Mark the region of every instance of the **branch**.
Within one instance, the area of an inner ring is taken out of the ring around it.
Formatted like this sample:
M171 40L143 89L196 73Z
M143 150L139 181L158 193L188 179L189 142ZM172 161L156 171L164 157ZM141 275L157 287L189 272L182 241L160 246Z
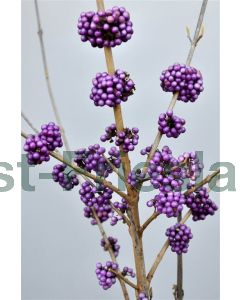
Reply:
M22 117L29 126L34 132L38 134L39 132L34 126L24 113L25 112L21 111L21 115Z
M38 33L40 44L43 65L44 69L44 73L48 91L49 96L52 108L57 122L61 130L62 135L66 151L70 151L70 149L63 125L60 116L56 103L53 93L49 75L47 60L44 42L43 37L43 31L41 23L39 10L38 5L38 1L36 0L34 1L35 5L36 17L37 19Z
M111 269L109 269L109 271L115 274L118 278L118 279L122 280L127 284L136 290L138 290L138 289L137 285L136 285L129 280L125 277L119 272L115 270Z
M131 223L127 216L123 213L122 214L121 210L117 209L111 201L110 204L112 208L116 213L122 217L124 222L129 226L131 226Z
M117 260L112 248L109 242L108 237L105 231L103 226L98 217L94 208L93 207L92 211L95 219L97 223L97 225L102 236L107 246L107 249L111 258L112 261L116 263L117 263ZM127 289L126 288L125 284L123 281L123 279L118 276L117 276L122 289L122 290L124 297L125 300L130 300ZM114 273L112 270L111 271ZM126 282L125 279L124 281Z
M127 183L128 175L131 171L131 166L128 154L123 151L122 146L119 146L120 150L121 158L124 174L125 179L124 182L126 186L128 193L131 194L133 190L131 186ZM108 73L112 75L115 73L115 69L113 57L111 48L105 47L104 46L104 51L105 57ZM115 121L117 129L117 133L124 130L124 125L122 113L121 109L121 105L119 104L113 108L114 112ZM104 1L105 0L96 0L97 7L98 11L102 11L105 10Z
M148 226L151 222L155 220L159 215L159 213L155 211L154 212L144 223L141 227L140 230L140 234L144 233L143 232Z
M196 48L199 41L202 37L203 35L203 31L202 26L208 0L203 0L202 3L201 9L195 31L194 37L191 43L191 47L190 47L186 62L186 65L190 65ZM162 135L159 131L156 137L152 146L152 148L145 163L145 164L143 171L145 175L147 171L147 166L149 162L152 158L154 154L158 147L162 137ZM168 110L172 110L175 106L179 93L177 92L178 93L174 93L171 101L169 105Z
M169 244L168 238L162 248L158 254L147 276L149 283L150 284L153 277L164 255L168 248ZM210 175L209 175L203 180L194 187L191 189L185 192L184 194L187 195L193 192L199 188L207 183L208 183L216 176L220 173L220 169L218 169ZM183 224L188 220L192 213L190 209L183 218L181 222L179 223Z
M67 165L71 168L76 172L87 177L91 179L95 182L97 183L101 183L106 187L107 187L115 192L123 198L127 200L129 200L129 197L110 182L106 180L101 177L95 175L81 168L69 161L65 160L61 154L54 152L49 152L50 155L61 162ZM25 139L29 136L23 132L21 134Z
M112 164L110 160L104 155L103 156L104 158L111 168L112 168L113 172L115 172L121 180L125 183L125 179L122 175L114 165L115 164Z

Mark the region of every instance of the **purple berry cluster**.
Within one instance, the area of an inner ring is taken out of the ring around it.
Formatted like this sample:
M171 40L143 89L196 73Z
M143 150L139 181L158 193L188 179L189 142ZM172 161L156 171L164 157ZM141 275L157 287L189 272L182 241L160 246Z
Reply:
M83 42L89 41L93 47L99 47L97 48L108 47L113 47L118 46L122 44L122 42L126 42L131 39L133 32L132 24L129 14L124 7L118 7L116 6L110 9L104 11L94 12L82 12L78 20L78 32Z
M200 187L194 192L186 196L186 205L190 208L192 212L192 217L193 221L205 220L205 218L209 215L214 215L215 213L218 209L217 205L209 198L209 194L207 188L205 187ZM194 185L192 184L188 184L188 189L191 189Z
M179 255L183 253L187 253L189 245L190 240L194 237L193 236L191 232L191 229L184 224L177 223L166 230L166 235L168 238L170 246L172 251L177 253Z
M113 191L107 188L102 185L97 186L99 187L91 186L91 184L87 181L85 181L82 185L80 191L79 190L80 198L85 205L84 210L84 216L87 218L92 218L91 224L96 225L97 223L94 217L93 213L93 209L94 209L100 221L100 222L104 222L110 218L111 218L113 213L112 208L110 204L110 200L112 196Z
M138 300L148 300L148 299L145 293L144 292L140 292L138 296Z
M63 144L59 127L52 122L48 123L50 124L43 125L41 126L41 130L39 134L33 135L29 135L25 142L24 147L24 149L27 153L28 163L31 165L35 165L40 164L45 161L49 161L50 160L50 156L49 152L54 151L57 147L61 147L64 145Z
M114 254L116 258L119 254L120 246L118 243L118 239L117 239L113 237L109 236L108 239L109 245L107 245L106 241L105 243L105 239L102 239L101 242L101 246L103 247L104 251L108 251L108 247L110 246L112 250L114 253Z
M128 180L127 180L129 184L135 187L137 187L141 182L142 184L143 179L145 178L145 174L139 169L133 171L131 171L128 176Z
M122 272L121 272L123 276L129 276L133 278L135 278L136 274L134 273L133 269L126 266L126 267L123 268Z
M154 199L148 201L147 204L148 207L155 207L157 212L160 214L166 214L167 217L177 217L182 210L183 210L183 206L185 203L185 196L180 192L170 192L166 193L160 192L159 194L154 197Z
M151 160L150 160L147 172L150 177L151 183L155 189L159 189L162 192L168 192L173 190L180 191L182 186L183 182L181 175L181 169L177 159L173 157L172 152L168 146L164 146L161 151L157 150L154 154Z
M76 151L75 150L75 155L74 162L80 167L89 172L94 171L95 171L98 176L104 177L106 178L113 171L111 166L108 163L106 159L103 155L105 154L106 150L104 147L100 147L99 143L94 145L90 145L87 149L85 148L80 149ZM119 168L121 163L120 154L119 149L118 151L116 147L112 147L107 153L111 156L108 158L113 165L117 168Z
M190 102L188 101L195 102L199 95L203 90L203 81L201 73L196 69L192 67L182 64L176 63L167 69L163 71L160 77L161 85L162 89L167 92L171 92L174 93L179 92L178 100L185 102Z
M182 172L182 177L185 178L189 178L190 180L195 182L198 177L199 177L204 166L203 165L200 161L198 157L197 152L186 152L184 153L178 157L178 160L181 166Z
M99 139L103 142L110 141L110 143L114 142L114 138L115 140L115 145L118 146L122 146L124 152L126 152L133 151L138 143L139 137L138 132L139 134L139 129L135 127L131 129L127 128L124 129L124 131L117 132L116 124L111 124L110 126L106 127L105 132Z
M101 107L106 105L110 107L114 107L118 105L122 102L126 102L129 96L133 94L135 89L135 85L133 81L129 78L129 74L126 72L119 69L115 71L114 75L111 75L106 72L101 73L97 73L95 77L92 81L93 85L90 96L90 98L96 106L101 106Z
M79 183L79 181L76 174L71 174L72 172L72 170L68 170L68 172L66 172L67 165L65 164L58 164L53 167L52 176L52 177L54 181L60 183L58 184L66 190L70 190L74 188L73 187L78 185Z
M120 210L123 214L126 213L127 209L128 209L128 205L125 199L123 197L120 202L118 201L114 202L113 204L116 209ZM118 222L123 220L123 218L119 215L113 214L111 218L110 225L115 226Z
M50 160L50 157L47 142L39 137L39 135L29 135L25 142L23 150L24 149L27 153L27 157L29 166L30 165L35 165L40 164L45 161L47 161L46 162Z
M160 114L158 122L158 126L159 125L158 129L161 134L165 134L168 138L174 137L172 138L178 138L180 134L185 132L186 130L184 126L185 124L185 120L182 118L177 117L179 116L174 115L172 110L169 110L165 113Z
M99 281L99 285L105 290L109 289L113 285L116 283L116 275L110 270L118 271L118 264L110 261L109 261L104 265L98 262L96 265L96 270L95 272L97 277Z
M54 151L56 148L64 146L63 145L60 129L55 123L51 122L50 123L42 125L41 127L41 131L39 134L39 136L41 139L46 141L48 146L47 146L49 151Z

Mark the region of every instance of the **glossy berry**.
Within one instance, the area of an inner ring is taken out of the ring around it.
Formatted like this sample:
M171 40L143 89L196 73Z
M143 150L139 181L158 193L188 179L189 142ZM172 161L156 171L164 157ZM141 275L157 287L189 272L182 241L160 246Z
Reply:
M186 102L190 102L188 101L195 102L199 95L203 90L203 81L201 73L196 69L192 67L182 64L176 63L167 69L163 71L160 78L161 84L162 89L167 92L171 92L174 93L178 92L179 94L177 99Z
M151 183L155 189L159 189L162 192L176 191L180 191L182 186L183 182L181 175L181 169L177 159L173 157L172 152L168 146L164 146L161 151L157 150L150 161L148 167L147 172L150 178Z
M189 178L190 180L195 182L196 180L200 175L203 168L204 167L202 162L200 161L198 157L197 152L186 152L184 153L178 157L178 160L181 166L182 172L182 177L185 178Z
M138 300L148 300L148 299L145 293L144 292L140 292L142 293L139 293L138 298Z
M42 162L46 161L46 162L50 160L50 156L48 148L48 144L46 140L42 140L39 136L40 135L29 135L26 140L23 148L27 153L28 164L33 165L41 164Z
M106 72L101 73L97 73L95 77L92 81L93 85L90 96L90 98L96 106L105 106L114 107L122 102L126 102L128 99L128 97L132 95L135 89L135 85L133 81L129 78L129 74L127 72L120 70L116 70L114 74L115 75L111 75Z
M120 202L118 201L117 201L113 203L114 207L121 211L123 214L126 213L127 209L128 209L128 205L125 199L123 197ZM121 215L115 214L113 214L111 218L110 225L115 226L119 221L123 221L123 217L122 219Z
M110 271L113 270L118 271L118 264L110 261L109 261L104 265L98 262L96 265L96 270L95 272L99 282L99 285L105 290L109 289L113 285L116 283L116 275L112 272Z
M159 127L158 128L158 129L161 134L165 134L168 138L174 137L172 138L177 138L180 134L185 132L186 130L184 126L185 124L185 120L174 115L172 110L170 110L165 113L160 114L158 122Z
M187 253L188 251L189 243L193 236L191 232L191 229L184 224L177 223L166 230L166 235L168 238L169 242L172 252L176 252L179 255L183 253Z
M147 146L147 147L141 150L140 153L142 155L148 155L150 152L152 148L152 146Z
M115 143L118 146L122 146L122 150L127 153L127 152L132 151L134 150L136 145L138 144L139 136L138 134L139 130L138 128L134 127L132 129L126 128L122 131L118 132L117 135Z
M205 218L209 215L214 215L215 213L218 209L217 205L209 198L209 194L207 188L203 187L200 187L194 192L186 196L186 205L191 209L192 213L192 217L193 221L205 220ZM194 185L189 183L188 188L189 189L191 189Z
M101 246L103 247L104 251L108 251L108 247L112 247L111 248L116 258L119 254L120 246L118 243L118 239L117 239L113 237L109 236L108 238L108 242L109 244L106 243L104 238L101 241Z
M52 176L52 177L54 181L60 183L58 184L66 190L70 190L74 188L73 187L78 185L79 183L79 181L76 174L74 174L72 170L65 170L67 169L67 165L65 164L58 164L53 167Z
M133 32L132 24L129 13L122 7L116 7L116 6L111 9L108 9L104 11L94 12L82 12L78 20L78 32L83 42L89 41L93 47L99 47L97 48L108 47L114 47L119 45L123 42L126 42L131 39Z
M123 276L129 276L133 278L135 278L136 274L134 273L133 269L128 267L124 267L121 273L122 273Z
M47 146L49 151L54 151L56 148L64 146L63 145L60 129L55 123L51 122L50 123L42 125L41 128L41 132L40 130L39 136L43 142L44 139L47 143Z
M110 204L110 199L111 201L113 191L107 188L100 184L100 185L96 187L91 185L88 181L85 181L82 185L80 190L79 192L81 201L85 204L84 211L84 215L86 218L90 218L92 219L91 223L92 225L96 225L97 223L94 217L93 210L94 209L100 221L100 222L104 222L110 218L112 217L113 213L112 208Z
M183 206L185 203L185 196L180 192L169 192L165 193L161 192L159 194L154 197L155 198L147 202L147 206L150 207L155 207L157 212L160 214L166 214L167 217L177 217L182 210L183 210Z
M143 182L144 177L145 179L145 175L140 169L136 169L138 170L131 171L128 176L128 180L127 180L129 184L135 187Z

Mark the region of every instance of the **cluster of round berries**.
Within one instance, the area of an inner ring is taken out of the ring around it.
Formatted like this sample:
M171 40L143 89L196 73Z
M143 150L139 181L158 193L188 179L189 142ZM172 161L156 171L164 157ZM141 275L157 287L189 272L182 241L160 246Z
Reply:
M136 274L134 273L133 269L128 267L124 267L122 272L121 272L123 276L129 276L133 278L135 278Z
M109 245L106 244L105 239L102 239L101 241L101 245L104 249L104 251L108 251L108 247L112 247L111 248L114 253L114 254L116 258L119 254L120 246L118 243L118 239L117 239L113 237L109 236L108 239Z
M59 183L61 187L62 187L66 190L70 190L74 188L73 187L78 185L79 183L79 181L76 174L72 173L73 172L72 170L68 170L68 172L66 172L67 165L65 164L58 164L53 167L52 176L52 177L54 181Z
M82 185L80 191L79 189L80 198L85 205L84 210L84 216L88 218L92 218L91 224L96 225L97 223L94 217L93 210L94 209L101 223L109 219L112 215L113 214L111 205L110 204L110 200L112 196L113 191L109 189L102 185L97 186L99 187L91 186L91 184L87 181L85 181Z
M78 32L83 42L89 41L93 47L99 47L97 48L108 47L114 47L120 45L122 42L126 42L131 39L133 32L132 24L129 14L124 7L118 7L116 6L110 9L104 11L94 12L82 12L78 20Z
M158 189L162 192L177 191L181 190L181 187L183 183L181 176L181 169L177 159L173 157L172 152L168 146L164 146L161 151L157 150L150 161L147 171L150 177L150 181L154 188Z
M116 124L111 124L110 126L106 127L105 132L99 139L103 142L110 141L111 144L113 142L115 137L115 142L116 146L121 146L123 147L123 151L126 152L133 151L138 143L139 137L138 132L139 134L139 129L135 127L131 129L127 128L124 129L124 131L117 132Z
M128 207L128 205L125 199L123 198L122 197L121 202L119 202L117 201L113 203L114 207L121 211L123 214L127 211ZM124 220L123 219L122 216L121 216L117 214L115 215L113 212L113 216L112 214L110 225L114 226L115 225L120 221Z
M188 101L195 102L199 95L203 90L203 82L201 72L196 69L187 65L181 64L176 63L168 68L168 69L163 71L161 77L160 75L161 86L164 91L174 93L179 92L178 99L184 102L190 102Z
M198 157L197 152L186 152L184 153L178 157L178 160L181 166L182 172L182 178L188 178L195 182L198 177L199 177L204 166L203 165L200 161Z
M139 293L138 298L138 300L148 300L148 299L145 293L144 292L140 292L142 293Z
M154 199L148 201L147 204L148 207L155 207L157 212L160 214L166 214L167 217L177 217L182 210L183 210L183 206L185 203L185 199L184 195L180 192L172 192L164 193L160 192L159 194L154 197Z
M88 172L95 171L98 176L107 177L113 171L111 167L103 156L106 151L106 149L102 147L101 148L99 144L95 144L88 147L88 149L84 148L75 151L75 155L74 162L80 167L88 171ZM109 151L108 154L110 155L109 159L112 164L117 168L119 168L121 163L120 156L120 152L118 151L116 147L112 147Z
M62 147L63 145L61 137L61 135L59 127L52 122L48 123L50 124L43 125L41 126L41 130L39 134L33 135L29 135L25 142L24 146L24 150L27 152L27 156L28 162L31 165L35 165L40 164L44 161L48 161L50 160L50 156L49 152L54 150L58 147Z
M162 134L167 134L165 135L169 138L173 137L174 138L178 138L178 137L180 134L185 132L186 130L184 126L185 124L185 120L175 115L174 115L172 110L169 110L165 113L160 114L158 122L159 127L158 128L159 132Z
M177 223L166 230L166 235L168 238L170 246L172 251L177 253L179 255L183 253L187 253L189 245L190 239L194 238L191 232L191 229L184 224Z
M141 150L140 153L142 155L148 155L150 152L152 148L152 146L147 146L147 147Z
M119 69L115 71L114 75L111 75L106 72L101 73L97 73L95 77L92 81L93 85L90 96L90 99L93 100L96 106L104 106L106 105L110 107L114 107L122 102L126 102L128 99L128 97L132 95L135 89L135 85L133 81L129 78L129 74L126 72Z
M116 283L116 274L115 274L110 270L118 271L118 264L110 261L109 261L104 265L100 264L102 263L97 263L96 266L96 270L95 272L99 281L99 285L105 290L109 289L112 285Z
M191 209L193 222L194 221L204 220L208 215L214 215L215 213L218 209L217 205L209 198L209 194L207 188L205 187L200 187L192 193L186 196L186 205ZM191 189L194 185L192 184L188 184L188 189Z
M128 176L128 180L127 180L129 184L135 187L137 187L138 184L142 183L144 178L145 178L145 174L139 169L133 171L131 171Z

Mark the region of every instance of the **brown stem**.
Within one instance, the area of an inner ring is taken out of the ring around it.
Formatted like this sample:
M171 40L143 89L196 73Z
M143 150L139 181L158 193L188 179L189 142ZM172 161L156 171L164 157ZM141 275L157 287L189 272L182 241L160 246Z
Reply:
M112 208L118 215L122 217L124 222L129 226L131 225L131 223L127 216L114 206L113 203L110 203L110 204Z
M44 42L43 37L43 31L41 23L39 10L38 5L38 1L36 0L34 2L35 6L36 16L37 19L38 33L40 44L42 59L44 69L44 73L48 91L49 96L52 108L57 122L61 130L62 135L64 144L67 151L70 151L70 148L68 142L63 125L60 116L53 93L49 75L47 60Z
M195 31L194 37L192 41L191 46L189 50L186 62L186 65L190 65L196 48L200 39L203 35L202 26L205 13L208 0L203 0L198 20ZM152 158L154 154L158 147L162 137L162 133L158 132L156 137L152 146L152 148L148 156L143 170L144 174L146 174L147 170L147 166L149 162ZM178 93L174 93L168 108L169 110L173 110L177 101L177 100L179 93L177 92Z
M95 219L97 223L97 225L102 236L105 242L108 251L112 261L116 263L117 263L117 260L112 248L109 242L108 237L101 222L100 221L97 214L96 213L95 209L93 207L92 211ZM124 282L123 281L127 282L125 280L116 274L118 279L121 286L121 287L124 297L125 300L130 300L126 286ZM114 273L112 269L111 271Z
M163 257L169 246L169 242L167 239L166 241L158 254L147 276L149 283L150 284L155 273ZM200 187L208 183L216 176L220 173L220 169L218 169L210 175L209 175L203 180L192 188L184 193L186 195L187 195L193 192L199 188ZM180 223L183 224L186 222L191 215L191 210L189 210Z
M117 278L123 281L131 287L135 289L136 290L138 290L138 286L133 283L119 272L115 271L117 270L110 269L109 270L117 276Z
M182 253L181 255L177 255L177 278L176 295L177 296L176 300L182 300L183 298L184 293L183 290L183 260ZM178 216L178 222L179 224L182 220L182 213L180 212Z
M129 200L129 199L128 195L119 190L119 189L110 182L104 179L84 170L73 163L66 160L65 160L61 154L54 152L49 152L50 155L56 159L67 165L71 168L78 173L87 177L91 179L95 182L97 183L101 183L106 187L107 187L115 192L122 197L127 200ZM23 131L20 135L26 139L28 136Z
M140 229L140 230L141 235L146 228L147 228L150 223L156 219L159 215L159 213L155 211L154 212L143 224Z
M21 115L22 117L29 126L34 132L38 134L39 132L29 119L22 110L21 112Z

